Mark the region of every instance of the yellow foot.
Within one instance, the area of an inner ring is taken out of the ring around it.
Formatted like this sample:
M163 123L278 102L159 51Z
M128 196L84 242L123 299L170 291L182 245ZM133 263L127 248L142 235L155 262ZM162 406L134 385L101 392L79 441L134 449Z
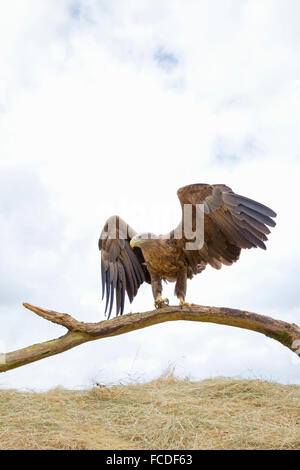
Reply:
M186 306L190 307L192 305L189 303L185 302L183 298L181 296L180 299L180 304L178 305L182 306Z
M169 305L169 300L167 298L163 299L159 294L155 300L155 301L154 305L156 309L161 308Z

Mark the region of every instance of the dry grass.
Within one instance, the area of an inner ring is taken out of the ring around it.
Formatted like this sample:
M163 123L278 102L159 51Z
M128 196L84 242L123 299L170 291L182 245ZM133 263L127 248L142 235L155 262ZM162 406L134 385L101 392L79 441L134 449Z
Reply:
M146 384L95 388L88 391L75 391L55 389L45 393L22 393L14 391L0 391L0 449L261 449L300 449L300 386L294 385L286 386L274 383L259 381L222 379L207 380L197 383L177 379L170 374Z

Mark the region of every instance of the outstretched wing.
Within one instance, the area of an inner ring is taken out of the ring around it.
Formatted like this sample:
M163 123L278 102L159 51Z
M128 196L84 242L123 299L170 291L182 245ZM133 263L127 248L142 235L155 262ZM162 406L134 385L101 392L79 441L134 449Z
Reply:
M258 248L266 249L265 242L270 231L268 227L273 227L276 225L273 219L277 215L274 211L262 204L246 197L235 194L232 189L224 185L193 184L179 189L177 193L183 209L185 204L191 204L196 207L196 204L203 204L204 214L204 243L203 247L199 252L200 258L214 267L220 270L222 264L230 265L239 258L241 248ZM193 220L195 217L195 210L193 213Z
M99 248L101 254L102 300L106 294L106 301L105 314L108 309L108 318L110 318L115 296L116 300L116 315L124 313L125 291L131 303L137 293L139 286L145 281L150 283L150 275L144 263L144 258L141 249L137 247L131 248L130 241L136 233L133 229L129 226L119 216L112 216L106 221L99 240Z

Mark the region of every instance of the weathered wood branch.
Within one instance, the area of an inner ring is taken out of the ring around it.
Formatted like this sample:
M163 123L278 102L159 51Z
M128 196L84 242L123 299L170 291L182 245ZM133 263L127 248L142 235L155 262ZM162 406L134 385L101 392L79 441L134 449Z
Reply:
M140 313L130 314L97 323L87 323L78 321L70 315L45 309L24 303L25 307L43 318L52 322L66 327L68 331L64 336L42 343L32 345L28 347L4 354L0 354L0 372L4 372L65 351L86 342L118 335L168 321L182 320L208 322L237 327L259 332L278 341L300 356L300 330L299 326L254 313L233 309L193 305L189 307L169 306L156 310Z

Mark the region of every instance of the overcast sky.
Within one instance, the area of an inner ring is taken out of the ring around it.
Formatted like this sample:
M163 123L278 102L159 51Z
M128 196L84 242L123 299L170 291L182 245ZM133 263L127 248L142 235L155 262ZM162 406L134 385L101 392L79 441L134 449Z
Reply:
M0 19L0 288L1 352L7 352L62 335L65 330L42 319L22 307L23 301L70 314L83 321L104 320L104 305L100 300L100 257L97 245L100 232L108 216L118 214L138 232L166 233L178 224L181 213L175 190L191 183L225 183L236 192L267 204L278 213L277 225L270 235L266 250L245 250L237 264L218 271L209 267L188 284L187 301L200 304L241 308L295 323L300 323L299 271L300 263L299 237L300 101L299 23L300 5L299 0L165 0L114 0L11 0L2 4ZM0 375L0 387L39 390L61 385L67 387L89 387L96 381L109 384L131 380L150 380L169 366L175 366L176 374L197 379L219 376L259 378L300 385L300 360L280 344L257 333L220 325L174 322L83 345L62 354ZM127 301L125 310L135 312L149 310L153 305L151 287L145 284L131 306ZM164 289L172 304L178 301L173 295L174 283Z

